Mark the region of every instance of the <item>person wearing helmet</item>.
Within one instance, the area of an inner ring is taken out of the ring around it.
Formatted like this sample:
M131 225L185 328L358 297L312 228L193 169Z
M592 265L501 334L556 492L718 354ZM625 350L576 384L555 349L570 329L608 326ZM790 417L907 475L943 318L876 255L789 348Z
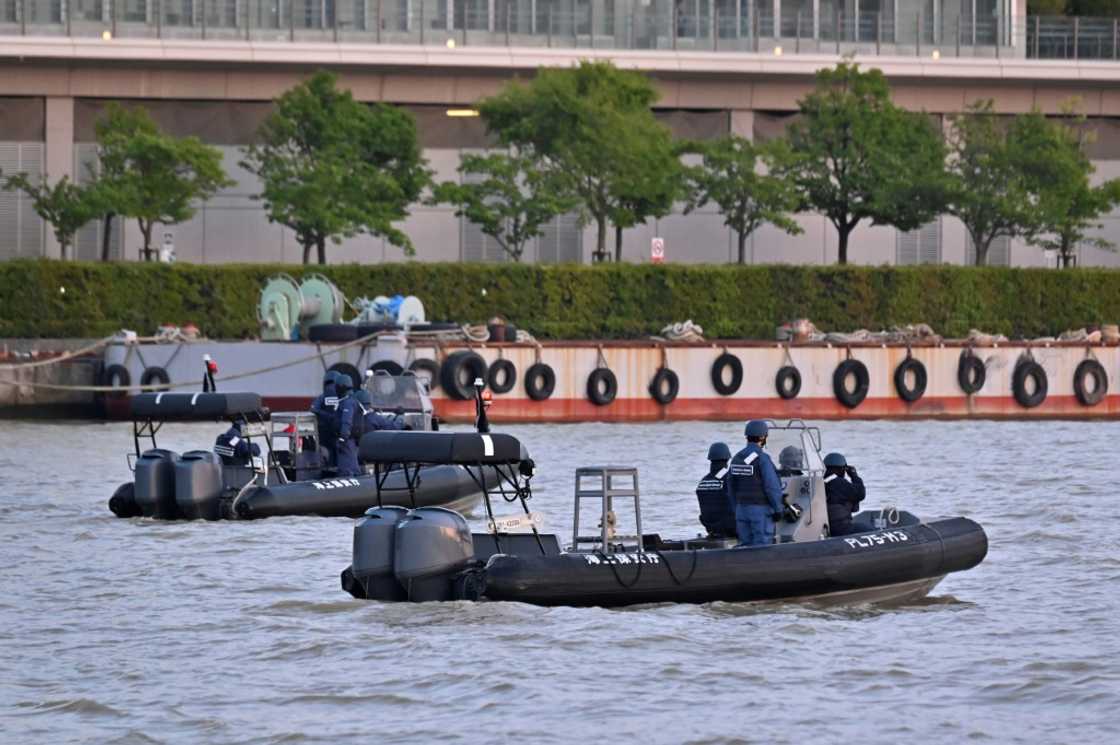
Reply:
M710 446L707 457L710 462L709 472L698 482L696 493L700 509L700 521L712 538L735 538L737 534L734 510L728 494L726 479L731 454L727 444L718 441Z
M252 465L252 458L260 455L260 449L258 445L250 442L244 437L243 430L245 424L243 420L238 419L231 422L231 427L224 433L217 437L213 449L216 454L220 456L223 465L248 466Z
M794 445L789 445L781 450L779 454L779 475L783 477L798 476L803 475L803 454L801 449Z
M358 408L356 415L353 433L356 441L360 442L361 436L367 432L387 430L400 430L405 429L403 422L399 417L380 414L373 407L369 391L362 389L352 393Z
M747 423L745 430L747 445L730 460L728 480L730 493L735 505L736 526L740 546L764 546L773 543L775 529L774 522L781 519L784 512L781 483L776 469L768 454L764 452L768 431L766 421L753 420Z
M323 393L312 402L310 410L316 417L318 425L318 433L321 445L327 456L327 465L334 464L336 456L334 420L338 405L338 398L336 388L336 384L340 374L332 370L326 373L323 380Z
M349 477L361 475L361 470L359 465L357 443L354 437L355 421L358 410L357 401L350 394L352 382L349 376L342 374L336 379L335 388L338 399L334 419L334 427L336 458L336 472L339 477Z
M853 526L852 517L853 513L858 512L860 503L867 496L864 483L857 473L855 468L848 465L844 456L836 451L825 456L824 463L826 469L824 478L830 535L838 536L856 532Z

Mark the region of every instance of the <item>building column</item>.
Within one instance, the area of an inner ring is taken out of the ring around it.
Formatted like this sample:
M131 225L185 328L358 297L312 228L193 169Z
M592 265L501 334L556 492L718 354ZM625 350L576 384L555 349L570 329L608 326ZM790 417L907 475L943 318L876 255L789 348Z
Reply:
M45 151L43 177L46 182L52 184L64 177L74 180L74 98L67 96L46 96L45 101ZM61 248L49 224L46 228L44 248L44 256L50 258L61 258ZM71 246L71 257L75 247Z
M734 109L729 111L729 128L730 134L736 135L753 141L753 135L754 113L752 110L740 110Z

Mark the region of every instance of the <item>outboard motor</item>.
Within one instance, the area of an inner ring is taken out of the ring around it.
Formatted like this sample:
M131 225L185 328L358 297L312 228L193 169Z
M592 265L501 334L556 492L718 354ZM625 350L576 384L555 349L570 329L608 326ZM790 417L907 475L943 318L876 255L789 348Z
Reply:
M141 454L136 462L134 495L136 504L143 516L169 520L175 519L179 516L176 501L176 486L175 467L180 457L177 453L163 449L151 449Z
M222 466L220 457L215 452L198 450L184 453L175 467L175 500L182 516L187 519L219 520L221 516L220 500L223 488Z
M454 577L474 561L474 549L468 522L458 513L444 508L428 507L413 510L396 525L394 553L394 574L404 589L408 600L421 601L452 600Z
M361 520L354 526L352 563L349 569L349 581L344 571L342 587L356 597L377 600L398 601L407 599L405 591L394 575L394 552L396 527L408 514L408 508L390 506L369 509Z

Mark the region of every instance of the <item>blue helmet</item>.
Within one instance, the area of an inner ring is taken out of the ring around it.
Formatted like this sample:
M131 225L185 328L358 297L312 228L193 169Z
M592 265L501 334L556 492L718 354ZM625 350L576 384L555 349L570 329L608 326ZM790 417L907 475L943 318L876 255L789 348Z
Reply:
M752 420L747 423L745 429L745 436L749 438L754 437L760 438L768 436L768 426L766 422L762 420Z
M826 467L833 467L842 468L847 466L846 460L844 456L837 452L833 452L826 455L823 462Z
M802 450L793 444L782 449L779 455L779 463L782 468L793 470L799 470L803 468L803 463Z
M707 457L708 461L713 461L730 460L731 454L728 445L722 442L712 443L709 449Z
M353 395L357 402L365 406L371 406L371 398L369 392L364 389L356 390Z
M336 377L335 386L337 391L348 391L353 389L353 382L350 376L344 373L336 373Z
M325 388L328 385L336 385L338 380L339 373L333 370L330 370L325 373L323 380L323 384Z

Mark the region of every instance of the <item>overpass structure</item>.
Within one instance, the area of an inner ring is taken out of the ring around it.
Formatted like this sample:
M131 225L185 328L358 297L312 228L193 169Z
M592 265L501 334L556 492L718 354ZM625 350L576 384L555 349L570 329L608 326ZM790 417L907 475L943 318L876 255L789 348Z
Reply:
M388 102L413 112L427 157L440 180L456 179L459 156L490 145L479 119L457 115L513 78L529 76L539 67L599 58L651 74L661 94L655 113L678 135L707 139L731 132L758 139L780 136L817 71L847 56L885 71L898 104L947 119L977 99L990 98L1003 115L1038 109L1056 114L1073 98L1097 133L1091 150L1099 178L1120 176L1120 62L1115 60L1119 36L1114 21L1055 24L1025 17L1025 0L865 0L861 2L718 0L317 0L0 0L0 169L82 180L94 169L93 124L109 100L144 105L164 129L178 135L194 134L220 148L234 185L205 203L192 221L163 229L181 261L299 261L299 249L290 233L269 223L255 196L260 186L239 164L240 154L277 96L318 68L332 69L359 100ZM852 238L851 260L869 263L967 262L970 252L962 225L949 217L905 234L890 228L862 228ZM733 257L733 237L713 210L675 215L626 231L624 253L631 260L648 259L651 237L664 238L668 260L719 262ZM474 227L445 208L417 206L403 227L416 244L420 260L501 260L500 251ZM799 215L805 233L795 237L764 227L751 239L751 261L829 262L835 259L835 235L822 217ZM0 197L0 257L58 255L58 247L23 197L4 192ZM558 219L528 252L530 261L586 261L592 244L574 216ZM399 250L365 235L328 250L333 261L382 261L400 258ZM1038 249L1011 242L993 247L994 262L1043 266L1048 259ZM125 224L112 235L111 255L136 259L139 231ZM78 235L77 256L100 256L100 231L91 225ZM1120 264L1116 255L1086 246L1079 257L1086 264ZM1120 241L1120 219L1108 217L1102 235Z

